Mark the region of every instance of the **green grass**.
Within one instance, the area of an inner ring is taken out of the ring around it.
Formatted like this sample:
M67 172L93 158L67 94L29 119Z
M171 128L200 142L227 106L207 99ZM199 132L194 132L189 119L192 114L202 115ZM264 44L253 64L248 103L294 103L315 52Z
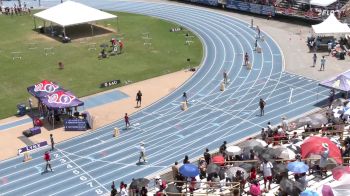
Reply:
M0 16L0 80L1 84L0 89L0 119L13 115L16 110L16 104L28 100L29 94L25 88L40 81L46 79L56 82L80 97L92 94L113 88L99 88L100 83L115 79L136 81L140 81L180 70L188 67L187 58L191 58L191 65L195 66L201 63L203 52L202 45L197 37L193 38L194 43L189 46L185 45L185 39L184 32L169 32L170 28L179 26L156 18L126 13L115 13L119 18L119 33L124 34L124 52L118 56L113 56L99 61L97 57L100 50L99 45L103 43L109 43L110 38L117 37L116 33L108 34L95 37L76 40L68 44L63 44L46 36L33 31L33 20L31 16ZM142 32L149 32L153 44L149 47L143 45ZM112 29L117 29L117 20L109 20L97 23ZM22 51L22 60L13 60L11 52ZM53 47L55 54L46 56L43 50L48 47ZM97 43L97 50L88 50L88 45L84 41L91 43ZM28 43L37 43L37 49L30 50ZM61 60L65 66L64 70L59 70L57 65ZM37 25L42 25L42 21L37 21Z

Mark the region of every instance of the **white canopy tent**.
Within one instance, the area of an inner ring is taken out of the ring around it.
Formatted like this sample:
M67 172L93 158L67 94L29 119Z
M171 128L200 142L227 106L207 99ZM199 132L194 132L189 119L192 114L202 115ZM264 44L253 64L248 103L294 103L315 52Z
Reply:
M94 22L102 20L109 19L117 18L117 16L99 10L73 1L66 1L53 7L52 7L38 13L34 14L34 19L37 18L59 25L65 29L65 27L75 25Z
M326 7L336 2L338 0L310 0L310 4L313 5L322 7Z
M348 25L344 23L339 22L333 13L331 14L330 14L328 18L321 23L316 25L312 25L312 28L315 34L324 35L345 34L350 33L350 29Z

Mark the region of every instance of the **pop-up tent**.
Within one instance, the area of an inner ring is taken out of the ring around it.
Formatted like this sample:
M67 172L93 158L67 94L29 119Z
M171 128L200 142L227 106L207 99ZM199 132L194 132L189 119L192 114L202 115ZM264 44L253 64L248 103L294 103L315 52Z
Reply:
M64 89L58 85L52 82L47 80L43 80L43 81L37 84L31 86L27 88L28 92L35 97L38 98L44 97L49 94L54 92L62 90L64 91Z
M338 90L345 92L349 92L350 90L350 71L349 71L342 73L337 76L330 79L325 80L319 83L320 86L322 86L333 89Z
M315 34L323 35L327 35L342 34L350 33L350 29L348 25L344 23L339 22L333 13L331 14L330 14L328 18L321 23L316 25L312 25L313 30Z
M75 25L87 23L91 23L97 21L109 19L117 18L117 16L99 10L73 1L66 1L53 7L52 7L38 13L34 14L34 21L36 17L37 18L56 24L62 27L65 34L65 27Z
M58 91L53 93L52 93L44 97L40 98L41 102L49 108L52 109L58 109L75 107L84 105L84 102L81 101L69 91Z

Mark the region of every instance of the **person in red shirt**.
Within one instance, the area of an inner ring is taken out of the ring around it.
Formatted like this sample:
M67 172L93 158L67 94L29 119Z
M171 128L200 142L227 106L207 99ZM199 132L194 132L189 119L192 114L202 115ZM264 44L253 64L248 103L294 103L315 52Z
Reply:
M53 169L52 169L50 161L51 161L51 157L49 151L46 151L44 155L44 159L46 162L46 167L45 172L49 171L48 170L48 166L50 169L52 173L53 171Z
M130 125L129 118L126 112L124 117L126 128L127 129Z
M255 167L251 167L253 168L251 169L249 178L250 182L254 182L252 181L256 180L256 168Z

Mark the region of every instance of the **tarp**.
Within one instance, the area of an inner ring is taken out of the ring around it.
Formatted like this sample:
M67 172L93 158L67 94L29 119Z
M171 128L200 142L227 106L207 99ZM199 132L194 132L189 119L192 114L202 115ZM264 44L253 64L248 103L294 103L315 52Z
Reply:
M41 98L42 103L47 106L47 107L52 109L67 108L71 107L80 106L84 105L85 104L81 101L69 91L58 91Z
M350 91L350 70L348 71L343 73L338 75L338 76L332 78L327 80L325 80L319 83L320 86L323 86L329 88L343 91L347 92Z
M350 29L348 25L344 23L339 22L332 12L328 18L321 23L316 25L312 25L312 26L314 33L319 34L343 34L350 33Z
M336 2L338 0L311 0L310 3L312 5L324 7L326 7Z
M52 22L59 25L63 27L92 22L102 20L116 18L117 16L87 6L73 1L65 1L65 2L37 13L33 15L41 19Z
M57 91L62 90L64 91L65 90L58 85L53 82L47 80L43 80L43 81L39 83L29 87L27 89L30 94L37 98L40 98L45 96L49 94Z

